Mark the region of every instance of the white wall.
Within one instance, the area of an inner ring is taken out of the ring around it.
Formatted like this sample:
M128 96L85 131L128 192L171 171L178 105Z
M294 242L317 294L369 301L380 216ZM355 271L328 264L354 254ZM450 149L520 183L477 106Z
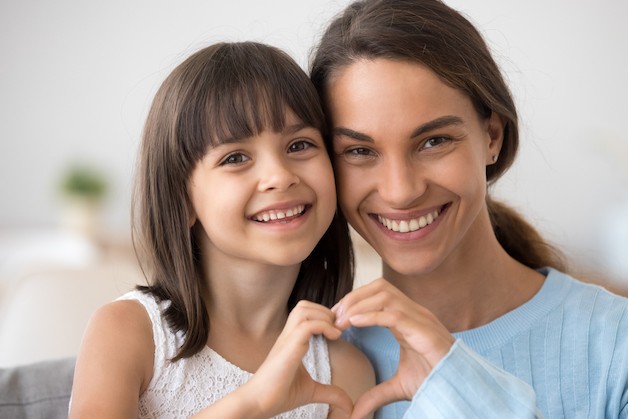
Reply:
M284 48L306 67L308 52L326 21L348 2L325 0L276 1L238 0L223 2L192 0L177 2L162 0L142 1L110 0L105 2L24 0L0 2L0 233L13 229L54 226L58 221L59 204L54 192L61 172L73 160L89 161L110 174L113 185L106 222L109 229L124 232L128 231L129 190L136 150L144 118L155 90L169 71L192 51L218 40L259 40ZM611 214L624 201L624 220L628 215L628 133L624 126L628 116L628 83L626 79L628 36L628 2L621 0L582 0L567 2L555 0L505 1L450 0L449 4L467 13L483 30L507 73L522 115L522 150L518 163L495 191L524 212L550 237L588 269L604 269L608 261L609 221L618 222ZM628 270L618 273L610 273L628 280ZM628 248L628 237L621 243Z

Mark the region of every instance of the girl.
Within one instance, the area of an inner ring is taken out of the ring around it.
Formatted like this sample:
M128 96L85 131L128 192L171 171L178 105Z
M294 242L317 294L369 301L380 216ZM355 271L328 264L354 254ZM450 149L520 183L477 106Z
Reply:
M288 411L279 418L344 417L352 411L352 401L375 381L370 364L357 350L341 340L330 307L351 287L352 257L346 224L336 212L336 199L332 169L322 135L325 125L317 94L304 72L286 55L273 47L250 42L217 44L201 50L177 67L159 89L149 112L139 156L135 214L137 218L135 229L149 269L150 283L99 309L90 320L78 358L70 414L70 418L148 418L195 417L264 418Z
M519 214L492 199L486 189L513 164L519 142L517 114L513 99L480 33L464 16L437 0L366 0L352 3L330 24L321 41L313 61L311 76L326 104L331 126L340 207L350 223L382 257L384 277L350 293L334 308L339 328L351 327L346 335L366 352L376 367L379 384L356 403L354 416L385 405L378 417L477 418L628 418L628 300L565 275L561 258Z

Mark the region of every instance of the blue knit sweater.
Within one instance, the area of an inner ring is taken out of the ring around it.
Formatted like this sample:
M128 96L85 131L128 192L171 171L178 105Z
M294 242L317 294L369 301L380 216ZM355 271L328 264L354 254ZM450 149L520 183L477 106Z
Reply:
M483 418L585 418L628 419L628 299L614 295L597 286L582 283L554 269L542 269L546 279L540 291L527 303L484 326L455 334L456 342L445 358L438 364L419 389L412 401L393 403L377 411L376 418ZM398 344L387 329L379 327L353 328L346 332L346 337L365 352L375 366L378 382L389 378L396 370L399 354Z

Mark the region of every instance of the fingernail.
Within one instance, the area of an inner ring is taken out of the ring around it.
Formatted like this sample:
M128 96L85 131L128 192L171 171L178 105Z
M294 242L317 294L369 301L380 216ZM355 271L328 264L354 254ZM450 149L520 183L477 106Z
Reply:
M337 325L341 324L344 319L344 310L342 306L337 304L332 310L334 312L335 316L335 324Z

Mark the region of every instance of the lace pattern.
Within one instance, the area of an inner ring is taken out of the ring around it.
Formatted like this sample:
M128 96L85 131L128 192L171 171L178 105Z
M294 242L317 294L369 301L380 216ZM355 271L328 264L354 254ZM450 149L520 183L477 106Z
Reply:
M141 395L139 405L139 418L186 418L197 413L233 391L248 381L253 375L232 364L210 348L206 347L194 356L173 363L169 361L183 342L183 334L171 332L161 313L168 307L169 301L159 303L150 295L137 291L132 291L119 298L127 300L136 300L144 306L152 322L155 347L153 376L146 391ZM309 350L303 359L304 366L316 381L326 384L331 382L330 364L326 340L321 335L311 338ZM283 419L327 418L329 406L325 404L310 404L279 415L274 418Z

